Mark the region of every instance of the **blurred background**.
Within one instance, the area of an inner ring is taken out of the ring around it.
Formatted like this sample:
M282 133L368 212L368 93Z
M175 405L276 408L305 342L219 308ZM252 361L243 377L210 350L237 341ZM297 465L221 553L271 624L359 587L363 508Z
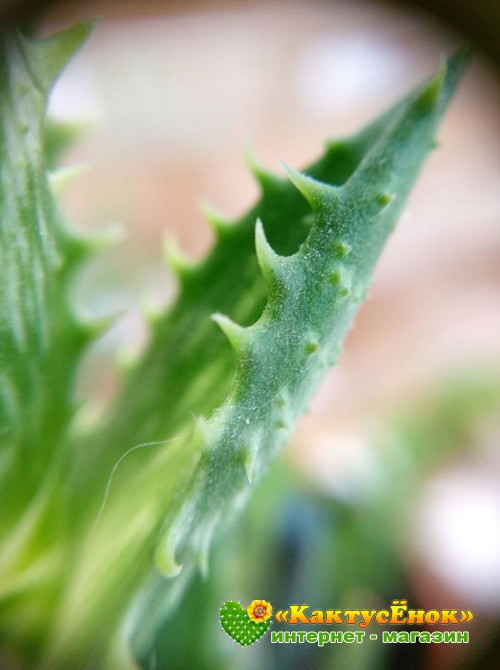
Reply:
M380 262L370 296L349 335L339 366L328 374L282 461L257 493L251 509L215 557L209 582L196 583L175 622L157 641L158 667L265 668L498 668L500 640L500 308L500 86L492 60L491 24L485 21L484 53L480 42L439 133L440 145L427 162L403 217ZM198 207L204 197L231 218L241 214L258 196L242 153L247 143L262 164L279 173L279 159L299 168L320 155L325 138L350 134L432 72L463 41L446 22L407 3L342 1L142 2L53 3L45 12L44 33L50 33L80 18L102 16L86 46L68 68L52 95L51 112L57 118L82 124L82 136L65 158L66 165L91 164L63 194L66 216L79 230L123 229L124 239L86 269L77 289L81 312L95 316L123 310L124 316L87 356L80 383L79 396L100 409L112 398L115 380L112 358L133 359L147 338L142 311L162 309L175 296L175 283L163 261L161 248L167 232L190 257L199 258L210 248L211 234ZM392 598L409 598L410 607L472 609L476 614L469 645L385 649L372 643L340 649L274 648L267 639L252 649L239 649L219 631L216 611L226 599L266 598L278 607L299 601L320 607L383 607ZM190 642L193 608L197 608L204 645L194 651ZM479 34L464 9L460 18Z

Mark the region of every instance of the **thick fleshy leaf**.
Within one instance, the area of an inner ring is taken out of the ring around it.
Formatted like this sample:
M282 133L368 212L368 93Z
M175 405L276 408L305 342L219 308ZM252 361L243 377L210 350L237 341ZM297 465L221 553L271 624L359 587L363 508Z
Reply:
M0 552L0 604L6 635L35 658L37 668L63 668L111 665L114 652L127 636L139 658L148 657L156 630L168 616L197 564L206 572L211 541L248 499L251 484L264 473L277 450L285 443L326 368L334 362L346 332L368 288L373 268L434 138L437 125L463 67L463 56L454 57L431 81L350 140L328 143L324 157L301 173L286 167L287 178L275 177L250 162L263 195L251 212L233 223L209 213L218 238L211 253L199 265L176 261L180 295L170 311L151 325L151 342L100 428L77 440L68 430L73 411L72 384L76 366L90 334L72 314L68 292L74 271L88 248L63 230L46 174L53 154L44 154L42 131L47 94L58 72L88 31L83 25L39 44L11 34L3 46L0 86L0 259L3 277L0 289L1 380L0 386L2 531L10 533ZM168 580L161 573L180 576ZM125 667L121 650L119 667Z
M90 335L72 314L68 294L73 273L84 252L84 246L63 230L46 172L43 133L43 121L50 87L68 60L86 37L90 26L82 24L48 40L30 43L19 35L7 34L1 40L0 109L0 496L0 532L0 595L16 608L15 594L23 592L30 583L38 588L43 603L45 584L56 576L62 545L53 542L64 526L64 494L59 478L67 458L62 440L73 413L72 389L75 369ZM12 633L13 623L2 617ZM53 521L47 521L50 508ZM52 543L52 550L43 551Z
M201 310L181 331L196 351L196 338L210 309L218 312L215 319L236 352L236 370L231 386L221 385L227 396L218 409L209 405L207 395L192 393L188 396L197 412L206 411L202 440L193 438L189 447L202 452L195 472L177 496L156 552L158 569L176 576L183 565L198 564L206 573L211 540L245 504L253 482L265 471L276 452L288 439L296 421L303 412L325 369L334 363L356 311L366 295L376 261L403 208L407 195L427 155L435 143L435 131L463 69L465 56L462 52L440 69L435 77L352 139L328 143L326 155L303 173L286 168L290 182L262 179L262 200L248 216L225 228L209 258L183 284L178 303L157 332L152 351L163 342L167 353L186 306L198 294ZM153 627L146 615L152 602L145 599L136 615L136 651L140 659L147 658L148 648L143 641L154 639ZM202 350L198 352L203 365L199 372L208 387L220 384L220 370L211 370ZM267 303L262 312L261 282L260 271L265 277ZM150 373L151 358L139 373ZM248 247L257 245L253 261ZM181 408L184 387L180 377ZM179 337L175 344L185 353ZM248 298L252 285L254 300ZM313 213L312 229L307 227Z

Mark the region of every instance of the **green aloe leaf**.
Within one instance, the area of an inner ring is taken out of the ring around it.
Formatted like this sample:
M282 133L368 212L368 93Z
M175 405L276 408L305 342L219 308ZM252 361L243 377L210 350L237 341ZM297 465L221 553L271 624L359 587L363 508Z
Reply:
M68 427L75 409L72 392L76 368L83 350L90 338L90 330L79 322L72 310L68 291L77 266L86 252L85 245L63 227L48 180L43 129L43 120L49 92L68 59L86 38L90 26L85 22L49 40L31 42L16 34L3 36L0 46L0 264L2 277L0 283L0 510L0 528L2 540L0 547L0 612L16 613L7 625L11 631L25 627L26 614L15 600L15 596L27 592L34 583L39 590L39 605L47 595L45 587L63 562L64 547L59 541L64 529L67 500L63 471L69 454L66 442ZM30 613L37 619L37 606L33 605ZM29 636L36 633L34 624Z
M353 318L369 287L373 268L434 139L435 131L463 68L465 55L457 55L430 81L351 139L327 143L324 157L301 173L286 167L287 178L272 176L250 161L262 192L256 207L233 223L207 212L217 236L212 252L200 263L193 265L170 255L179 279L179 296L168 313L151 324L151 341L138 365L127 375L117 399L98 426L75 427L73 392L75 372L83 350L91 338L91 329L79 323L71 308L71 286L75 271L89 248L63 228L48 179L61 136L51 131L51 145L44 144L43 127L48 92L63 66L88 33L86 24L44 41L33 42L12 34L3 42L0 81L1 142L0 205L0 353L0 499L4 542L0 551L0 634L40 668L124 667L123 637L131 639L138 654L144 653L197 564L206 572L212 539L245 504L253 482L263 475L276 452L285 444L325 370L334 363Z
M196 446L200 451L200 459L187 490L174 513L157 551L158 566L167 572L195 559L204 567L213 534L246 500L251 481L265 472L274 454L288 439L298 417L302 414L324 371L335 362L345 335L359 306L367 294L374 265L404 205L407 194L434 140L437 124L455 84L460 57L449 66L443 66L432 80L389 116L379 136L364 147L363 156L346 180L332 183L286 168L291 184L303 196L314 216L312 228L298 250L289 256L278 254L268 242L261 221L257 220L255 231L256 256L267 285L268 297L264 312L254 324L244 328L220 313L213 316L227 337L239 361L230 393L222 405L205 420ZM332 144L329 151L338 152L342 144Z
M333 364L352 320L369 287L375 263L404 206L405 200L426 155L435 144L435 131L462 70L466 56L461 53L440 69L435 77L351 140L328 143L325 156L301 174L287 168L290 183L256 171L263 190L262 200L250 214L229 227L220 225L220 238L212 254L201 267L191 269L183 277L183 292L177 307L197 288L207 312L197 316L208 319L208 313L217 310L214 317L236 353L237 366L231 389L222 405L208 413L189 443L200 455L194 474L181 491L167 517L167 525L156 553L158 568L169 575L196 561L205 572L211 539L245 503L251 490L251 482L264 473L277 450L287 441L296 420L304 410L325 369ZM161 613L161 581L152 579L151 596L144 599L137 619L136 652L142 658L154 639L153 603ZM260 272L266 279L267 303L262 313L255 289L253 303L242 290L238 303L225 294L223 285L234 291L241 275L258 285ZM254 230L256 255L244 265L239 254L233 264L232 254L254 245ZM303 231L312 211L315 220L310 231ZM221 312L235 316L247 327L240 326ZM207 377L206 383L217 384L216 376ZM200 395L198 408L207 400ZM207 297L199 288L207 286ZM168 318L176 318L175 308Z
M0 421L3 428L0 438L7 447L3 457L8 468L23 470L23 487L17 487L9 501L14 504L28 492L30 498L43 476L73 410L70 389L73 381L74 370L89 334L72 313L68 291L72 276L85 247L64 229L48 184L42 132L42 123L49 90L70 56L86 37L89 25L82 24L51 40L34 43L12 35L2 44L2 60L9 66L2 69L0 84L0 141L1 145L0 204L0 247L2 275L0 286L0 322L1 350Z

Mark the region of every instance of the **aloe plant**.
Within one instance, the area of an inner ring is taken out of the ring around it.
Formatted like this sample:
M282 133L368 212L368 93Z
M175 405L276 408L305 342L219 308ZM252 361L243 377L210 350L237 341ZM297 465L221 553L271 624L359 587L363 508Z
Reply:
M0 249L3 278L0 287L1 378L0 383L1 466L0 634L6 657L14 656L23 667L52 668L128 667L130 643L143 653L180 600L195 569L208 574L210 546L246 504L254 483L265 473L275 454L288 440L325 370L335 362L345 335L368 290L375 263L401 211L423 161L433 145L437 126L463 69L466 55L458 53L431 79L352 138L327 142L322 158L301 172L285 166L285 178L269 174L250 158L249 165L261 188L260 200L248 213L233 223L208 210L207 217L217 236L209 255L196 265L170 253L179 284L177 299L165 314L150 323L150 341L135 368L127 373L114 404L97 423L77 421L73 387L82 353L100 330L100 325L82 323L72 308L71 290L77 270L93 251L94 242L74 236L63 223L53 195L54 180L49 172L60 134L47 132L44 117L49 92L61 69L87 36L89 24L82 24L39 42L12 33L3 40L0 86L1 142Z

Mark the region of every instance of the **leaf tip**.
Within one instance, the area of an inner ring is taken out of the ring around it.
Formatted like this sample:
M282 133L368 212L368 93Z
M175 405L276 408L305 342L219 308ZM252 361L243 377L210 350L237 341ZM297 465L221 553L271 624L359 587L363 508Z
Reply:
M168 266L177 277L182 281L188 278L195 272L196 264L182 252L177 241L171 234L165 236L163 246L164 257Z
M257 182L263 193L266 193L274 190L278 187L282 187L282 180L276 175L269 171L261 165L255 157L249 142L247 142L244 149L244 155L246 166Z
M231 346L237 355L242 358L247 354L247 345L246 329L235 322L226 315L219 313L215 313L211 315L211 319L218 325L228 340Z
M100 318L95 318L89 321L84 322L83 326L88 334L90 341L92 341L104 335L116 325L126 314L125 310L118 310Z
M83 174L88 171L91 163L87 162L67 167L61 167L51 171L48 174L49 183L55 196L61 196L71 184L79 178Z
M199 202L199 208L204 218L207 222L214 233L218 237L225 237L229 233L230 233L236 228L236 224L223 215L219 210L206 200L204 199Z
M269 281L273 281L276 277L278 275L280 266L283 262L283 258L275 252L269 243L265 234L262 222L260 218L258 218L255 227L255 246L258 262L264 277Z
M32 41L19 33L19 43L31 73L37 86L43 93L48 94L50 90L71 58L87 39L95 23L95 20L86 20L77 23L71 27L41 40Z
M313 210L316 211L325 205L325 203L339 187L336 187L319 181L305 174L294 169L282 161L280 162L289 179L295 187L304 197L308 202Z
M115 246L126 239L126 228L119 222L111 222L100 231L94 232L85 237L77 236L72 237L82 248L86 255L93 255L97 253L105 251Z
M256 461L256 453L255 449L250 448L244 449L243 459L243 463L248 484L251 485L253 481Z
M414 104L416 109L421 113L429 112L437 103L440 97L446 79L447 65L446 61L442 61L435 75L424 89L419 94L416 99Z
M161 546L157 548L155 555L155 565L160 572L167 577L175 577L180 574L184 566L176 561L174 555L174 551L168 547Z

